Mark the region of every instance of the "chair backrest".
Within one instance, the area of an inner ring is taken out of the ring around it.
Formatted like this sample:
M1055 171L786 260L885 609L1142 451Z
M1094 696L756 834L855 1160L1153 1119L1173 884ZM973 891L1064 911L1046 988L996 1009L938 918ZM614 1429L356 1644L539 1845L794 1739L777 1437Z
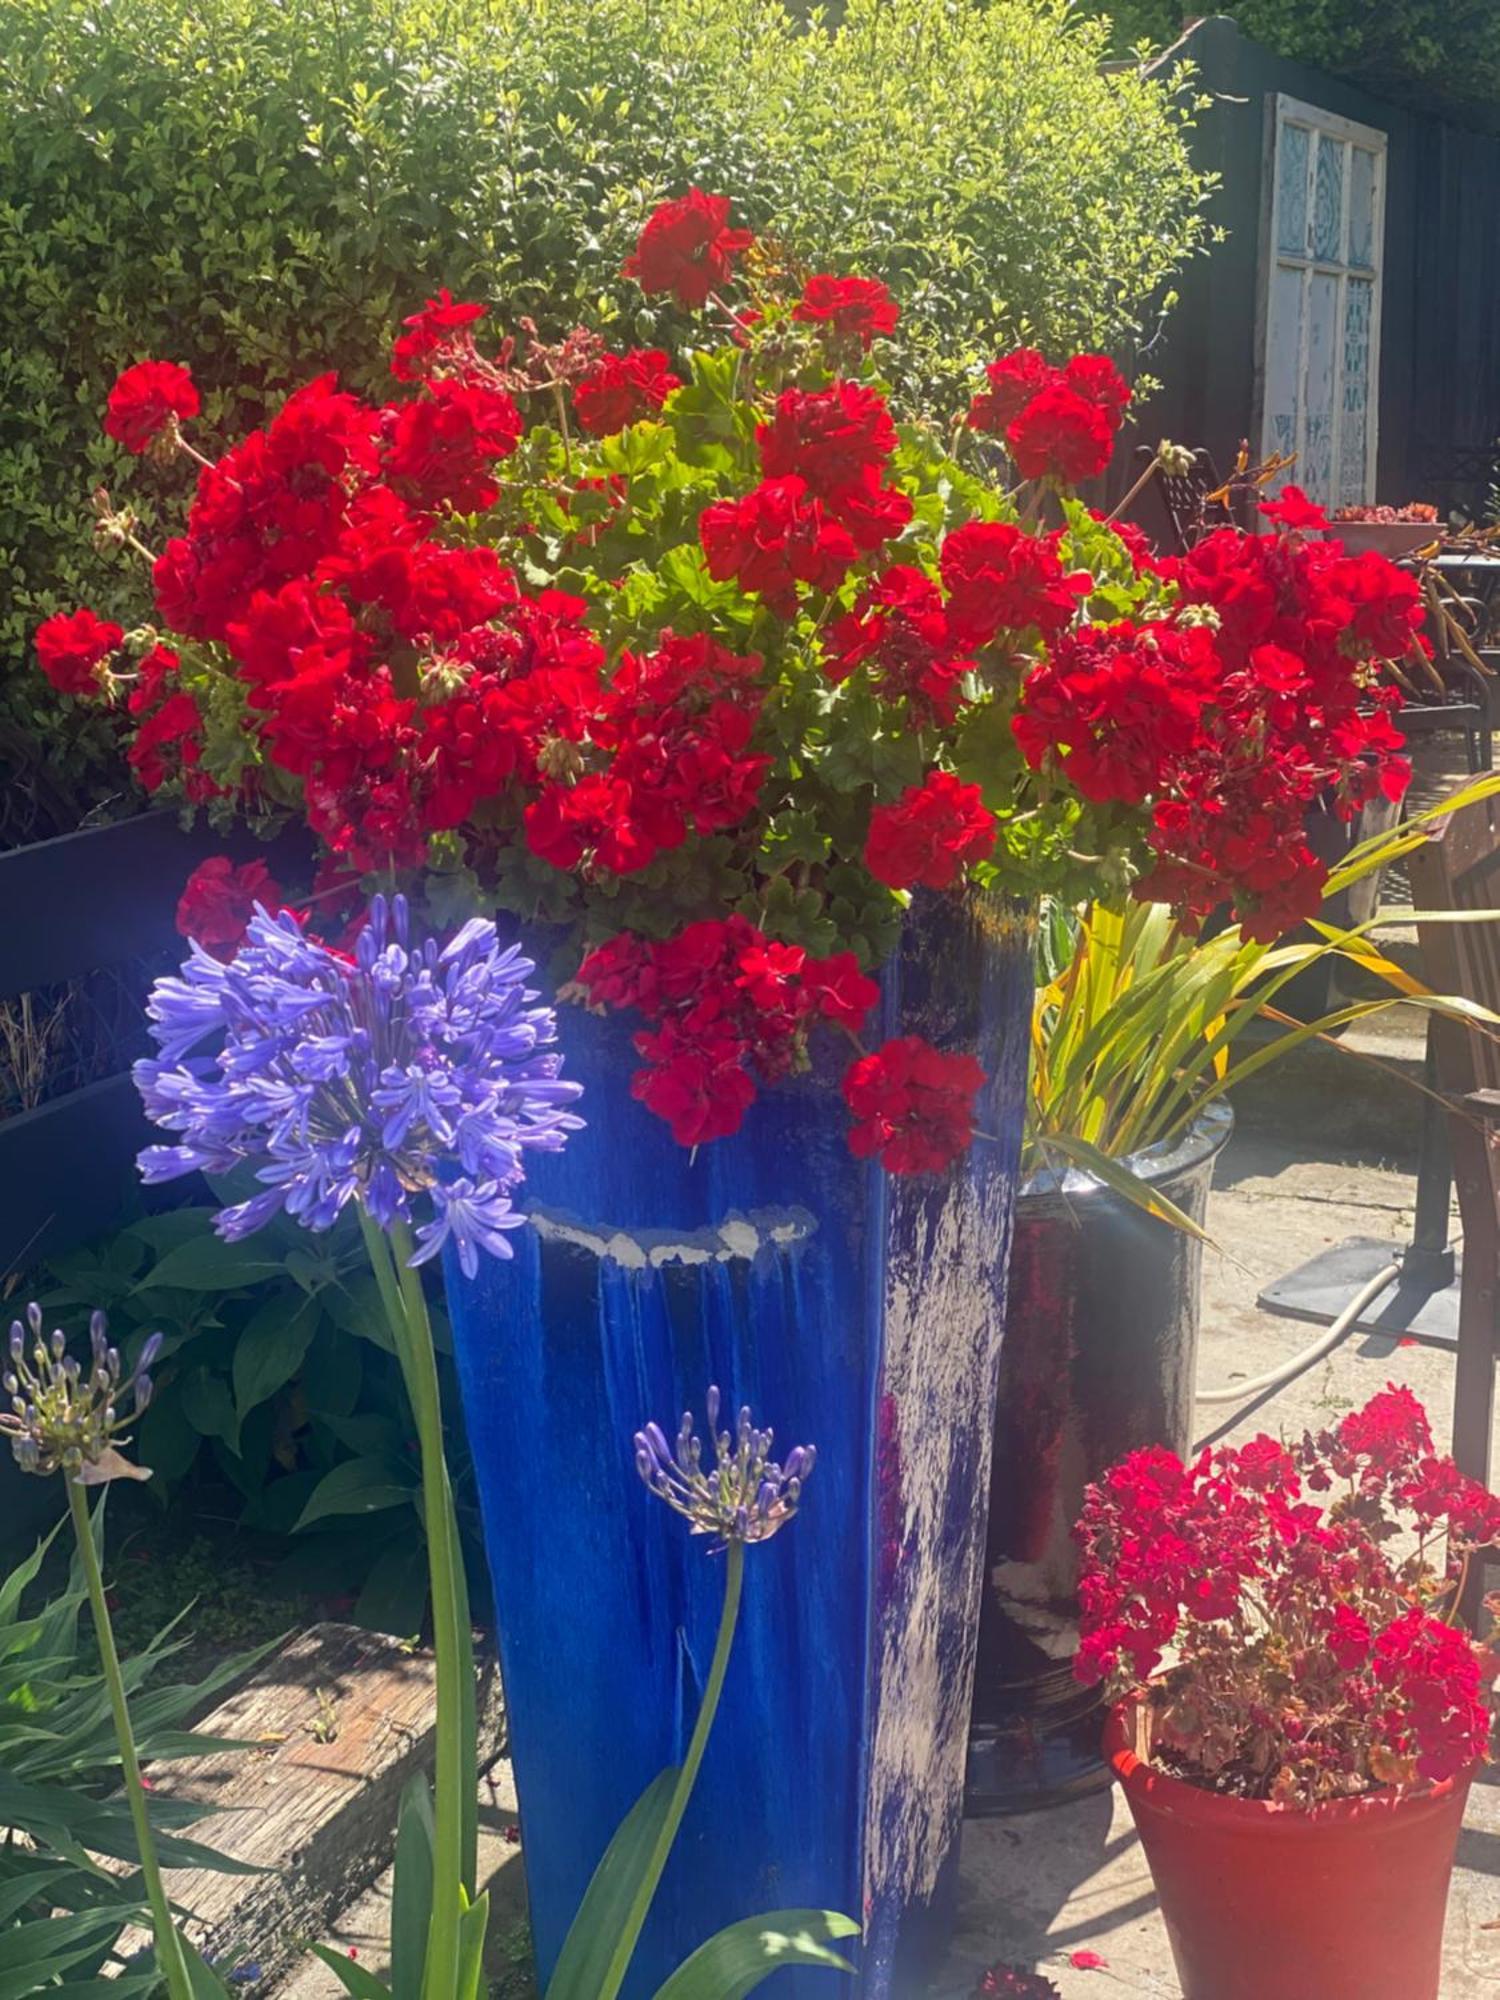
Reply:
M1500 1013L1500 798L1491 797L1469 804L1434 824L1427 840L1407 859L1427 984L1435 991L1461 997ZM1439 1086L1449 1098L1461 1098L1476 1090L1500 1088L1500 1039L1453 1020L1434 1016L1431 1033ZM1421 914L1493 912L1493 921L1465 922L1421 921Z
M1158 484L1175 543L1175 553L1183 554L1214 527L1233 524L1234 514L1222 501L1209 504L1208 496L1218 491L1222 484L1210 454L1200 448L1192 454L1191 468L1186 472L1158 472ZM1143 458L1155 456L1150 447L1142 446L1137 455Z

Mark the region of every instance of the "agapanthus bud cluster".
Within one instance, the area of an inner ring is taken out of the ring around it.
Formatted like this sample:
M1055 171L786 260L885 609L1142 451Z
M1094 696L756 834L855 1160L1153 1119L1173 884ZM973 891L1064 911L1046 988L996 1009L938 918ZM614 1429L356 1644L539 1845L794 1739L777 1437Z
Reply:
M706 1401L712 1460L705 1466L702 1442L694 1432L692 1412L684 1413L674 1447L658 1425L649 1421L634 1439L637 1470L648 1488L688 1521L693 1534L712 1536L718 1549L732 1542L747 1544L769 1540L795 1517L806 1480L815 1468L815 1447L795 1446L781 1463L772 1460L773 1432L755 1428L748 1406L741 1409L733 1431L717 1429L722 1401L717 1387L709 1387Z
M163 1346L163 1335L153 1333L144 1344L133 1368L126 1369L119 1351L109 1343L106 1315L98 1310L90 1318L90 1355L83 1363L69 1351L66 1335L59 1329L46 1334L42 1308L33 1301L26 1309L25 1323L12 1322L2 1385L11 1407L0 1413L0 1431L9 1436L15 1461L22 1471L46 1477L59 1470L83 1485L97 1484L120 1475L146 1477L119 1457L119 1447L129 1442L125 1429L145 1411L153 1393L150 1371Z

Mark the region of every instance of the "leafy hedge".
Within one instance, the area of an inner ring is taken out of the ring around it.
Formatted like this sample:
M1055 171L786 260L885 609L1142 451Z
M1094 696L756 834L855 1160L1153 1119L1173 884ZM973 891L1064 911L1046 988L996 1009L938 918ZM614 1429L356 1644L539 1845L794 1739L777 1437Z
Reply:
M1223 8L1248 36L1284 54L1387 93L1468 114L1492 128L1500 123L1500 7L1491 0L1473 0L1455 6L1454 0L1228 0ZM1177 39L1185 19L1197 12L1179 0L1091 0L1092 10L1113 19L1115 45L1122 51L1143 39L1159 46Z
M440 283L557 330L579 318L623 320L621 336L651 337L655 320L616 274L648 207L692 180L731 194L748 221L775 228L790 255L885 276L906 308L899 387L909 397L957 402L953 376L1017 335L1064 347L1126 348L1203 234L1202 192L1184 143L1191 88L1100 72L1109 31L1059 0L851 0L838 26L758 0L310 0L0 0L0 573L0 725L72 746L76 766L100 769L104 740L54 705L24 659L38 617L81 598L103 612L125 610L135 584L88 547L88 490L119 467L97 428L103 395L120 365L154 352L190 363L204 388L209 421L240 428L286 385L331 362L359 383L380 367L391 325Z

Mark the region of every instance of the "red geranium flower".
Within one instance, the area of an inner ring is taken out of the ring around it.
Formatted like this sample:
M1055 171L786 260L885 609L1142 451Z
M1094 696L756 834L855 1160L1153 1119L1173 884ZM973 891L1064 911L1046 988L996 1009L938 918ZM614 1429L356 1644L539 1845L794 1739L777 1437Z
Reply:
M667 1121L678 1144L694 1147L736 1133L756 1095L755 1083L743 1066L741 1046L726 1038L715 1048L692 1047L671 1049L668 1036L638 1036L637 1049L653 1058L650 1066L634 1074L631 1094L651 1111Z
M1327 514L1322 507L1311 500L1298 485L1287 484L1278 497L1261 501L1259 505L1261 514L1275 524L1289 530L1321 530L1329 526Z
M757 436L763 473L770 479L794 474L804 480L811 494L831 504L862 486L868 473L880 474L895 448L898 439L884 399L876 390L841 380L825 390L810 392L790 387L779 396L772 421L758 426Z
M730 201L692 186L684 196L660 205L646 222L636 249L623 266L623 275L635 278L647 294L671 293L684 308L699 309L711 293L731 278L734 259L754 242L752 231L728 228Z
M874 809L865 850L865 863L875 878L895 889L923 886L936 889L950 888L970 863L988 859L994 849L997 830L994 815L985 807L979 785L962 783L953 773L935 768L920 786L910 787L895 804Z
M1070 485L1101 474L1108 464L1113 451L1114 428L1108 411L1101 404L1082 395L1065 381L1056 381L1035 395L1005 429L1006 444L1023 478L1031 479L1051 475Z
M1003 436L1009 426L1037 393L1059 379L1060 374L1036 348L1022 348L999 357L986 366L989 387L974 398L966 418L968 427L982 433Z
M1104 412L1114 430L1119 428L1132 395L1131 388L1109 358L1099 354L1081 354L1070 358L1062 372L1065 384Z
M263 861L255 860L237 867L227 854L207 858L191 873L176 910L176 929L223 963L233 959L243 940L257 904L271 916L285 906L280 889Z
M939 557L949 624L958 645L987 646L1001 631L1020 632L1033 627L1050 639L1070 623L1090 585L1086 572L1065 575L1057 554L1057 537L1036 537L1010 523L973 521L947 535Z
M464 515L491 507L499 493L489 468L515 450L524 428L514 401L501 390L445 377L431 383L421 397L400 407L386 461L387 472L398 491L426 512L445 505Z
M843 1094L857 1122L849 1134L850 1150L859 1158L877 1154L886 1170L898 1173L941 1172L969 1147L974 1131L975 1099L986 1079L982 1067L971 1055L942 1052L918 1035L896 1038L852 1064L843 1081Z
M826 676L837 685L864 666L883 700L907 702L911 719L920 727L951 725L963 700L962 676L973 667L951 631L939 588L925 573L908 565L892 565L862 591L852 611L831 624L823 663Z
M392 347L391 372L398 380L415 381L425 376L434 357L464 334L464 330L487 315L488 308L482 304L457 302L445 287L418 312L406 318L403 323L410 331L398 337Z
M658 411L672 392L681 387L681 379L668 368L668 356L660 349L632 349L620 354L605 353L590 372L574 384L575 411L580 428L593 437L609 436Z
M874 337L893 333L899 319L899 309L882 282L857 276L839 277L824 274L810 277L792 316L798 322L827 325L836 333L855 337L867 353Z
M36 630L35 643L40 667L51 684L60 691L77 696L97 695L101 690L100 668L121 645L125 634L118 624L100 619L93 611L84 608L70 614L58 613L48 619Z
M108 395L104 431L134 455L143 454L172 421L192 419L200 412L200 398L188 368L170 362L147 360L125 370L117 379Z
M797 584L808 584L825 591L836 590L859 553L850 531L827 512L798 475L764 480L741 499L714 502L700 516L700 537L711 577L720 582L734 577L744 589L758 592L778 615L790 619L797 613Z

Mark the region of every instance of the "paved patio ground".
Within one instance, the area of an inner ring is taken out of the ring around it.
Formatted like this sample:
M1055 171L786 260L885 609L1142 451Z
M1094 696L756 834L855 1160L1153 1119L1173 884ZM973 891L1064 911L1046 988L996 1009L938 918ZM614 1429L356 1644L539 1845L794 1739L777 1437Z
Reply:
M932 1991L933 2000L967 2000L980 1968L999 1960L1046 1971L1066 2000L1110 2000L1114 1995L1177 1996L1178 1990L1149 1875L1122 1800L1102 1792L1071 1805L1020 1817L969 1822L964 1834L960 1917L947 1964ZM1206 1253L1201 1382L1217 1384L1256 1375L1298 1352L1316 1330L1259 1312L1254 1301L1259 1285L1348 1235L1386 1236L1397 1245L1410 1233L1413 1184L1409 1168L1317 1161L1253 1131L1237 1135L1221 1162L1208 1225L1220 1249ZM1299 1379L1243 1416L1232 1404L1205 1411L1204 1433L1238 1438L1262 1430L1297 1432L1361 1401L1390 1380L1409 1383L1425 1401L1441 1436L1450 1418L1453 1370L1446 1351L1357 1334ZM1443 2000L1500 2000L1500 1923L1500 1788L1500 1782L1475 1786L1448 1924ZM524 1891L509 1769L501 1765L485 1808L485 1863L493 1893L492 1962L499 1994L519 2000L532 1991L525 1977ZM358 1945L365 1964L382 1965L385 1884L345 1914L333 1942ZM341 1990L327 1970L312 1964L282 1990L294 2000L331 2000ZM1081 1949L1100 1955L1104 1967L1075 1970L1070 1955ZM1362 1996L1321 1993L1306 2000L1362 2000Z

